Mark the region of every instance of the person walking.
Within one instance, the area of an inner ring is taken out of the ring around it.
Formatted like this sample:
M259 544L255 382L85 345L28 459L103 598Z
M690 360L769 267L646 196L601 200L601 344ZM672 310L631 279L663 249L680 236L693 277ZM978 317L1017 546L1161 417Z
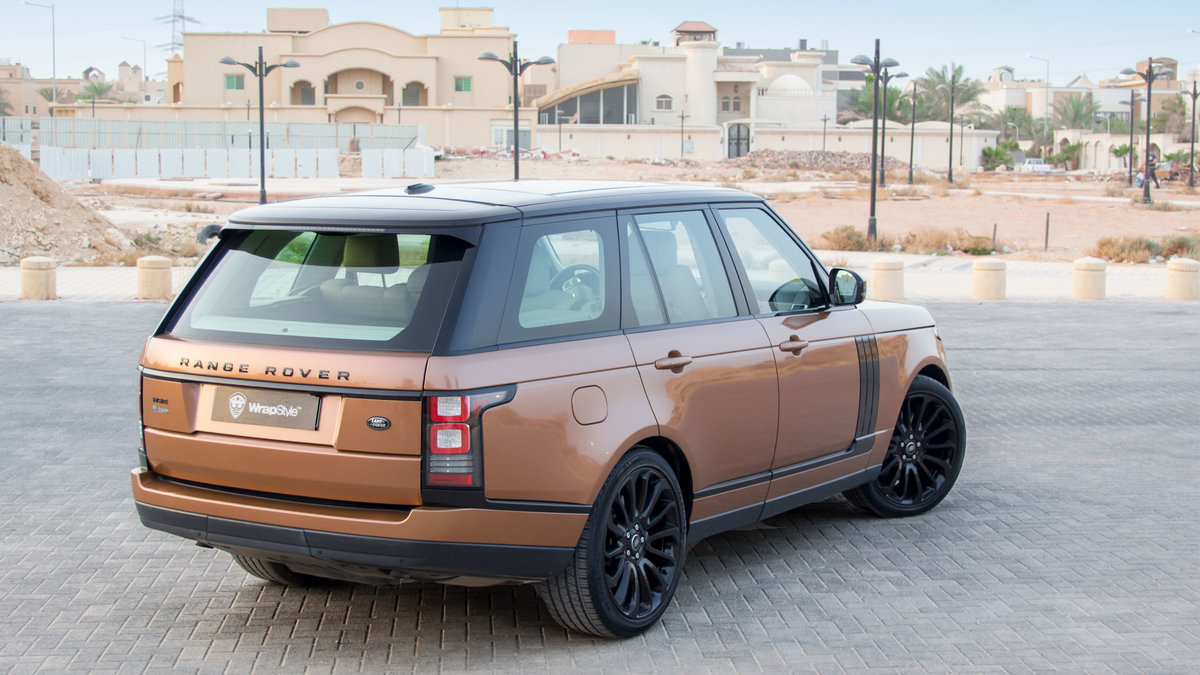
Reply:
M1160 184L1156 172L1157 154L1152 150L1148 152L1147 159L1147 165L1148 179L1153 180L1156 189L1160 187Z

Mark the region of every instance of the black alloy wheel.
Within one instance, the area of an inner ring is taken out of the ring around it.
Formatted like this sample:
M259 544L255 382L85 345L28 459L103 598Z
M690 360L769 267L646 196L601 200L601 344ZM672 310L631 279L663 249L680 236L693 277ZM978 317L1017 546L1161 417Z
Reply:
M674 585L674 578L677 573L683 535L681 509L669 478L654 466L640 469L626 479L615 496L607 520L604 547L604 572L606 585L615 606L627 618L636 622L656 613L661 607Z
M949 492L961 469L965 447L965 425L961 410L953 396L943 385L928 377L918 375L904 400L879 473L874 481L845 493L851 501L884 516L908 516L926 512L942 500Z
M561 573L536 587L553 618L563 625L580 632L603 637L629 637L643 632L658 620L671 601L680 576L686 549L686 510L678 480L669 464L652 449L637 447L620 460L604 484L579 541L572 563Z

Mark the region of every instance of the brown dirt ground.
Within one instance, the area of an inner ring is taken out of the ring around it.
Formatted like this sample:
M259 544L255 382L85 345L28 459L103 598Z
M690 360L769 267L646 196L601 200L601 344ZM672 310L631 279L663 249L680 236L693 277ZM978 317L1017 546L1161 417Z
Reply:
M1070 260L1087 255L1101 237L1144 236L1158 239L1178 233L1200 235L1200 210L1165 207L1172 200L1200 202L1200 194L1179 185L1154 192L1160 206L1151 209L1137 203L1140 191L1092 180L1006 174L960 176L953 190L933 176L918 176L918 186L906 186L906 171L889 171L889 187L878 191L877 219L880 238L900 241L910 234L960 230L989 240L996 225L998 247L1010 246L1010 259ZM770 203L812 246L822 248L821 234L846 224L865 232L869 207L866 172L835 167L818 170L799 170L780 162L647 162L604 160L577 161L552 159L521 161L522 178L662 181L694 181L768 192L779 183L799 183L813 191L775 196ZM61 260L67 261L66 249L85 253L76 260L93 264L130 263L139 256L150 253L172 256L178 265L191 263L199 252L194 239L195 225L158 226L151 232L121 228L135 244L135 249L96 251L107 243L96 233L112 226L95 217L93 209L132 207L209 213L221 218L252 204L244 199L200 199L190 194L185 183L161 189L143 189L92 183L70 184L67 189L82 201L90 223L88 239L73 231L64 234ZM509 180L512 170L512 160L478 157L437 162L439 180ZM1047 213L1050 219L1049 250L1043 251ZM37 236L52 241L51 227Z
M1128 189L1122 184L1056 176L972 175L958 180L954 191L927 178L915 190L907 184L907 172L889 171L889 186L878 191L876 211L879 235L901 241L907 234L936 229L952 232L960 228L974 235L990 238L995 224L998 247L1009 246L1014 252L1005 256L1013 259L1070 260L1086 255L1101 237L1143 236L1157 239L1179 233L1200 234L1200 209L1167 210L1170 200L1200 202L1200 193L1182 186L1167 186L1153 193L1159 208L1150 208L1134 202L1140 199L1141 189ZM779 196L770 203L804 239L819 248L821 234L843 224L865 231L870 208L865 172L797 172L768 167L756 170L728 163L683 166L657 165L639 162L530 160L521 162L522 178L581 178L655 181L700 180L727 185L736 182L752 192L756 181L788 181L786 174L797 174L792 180L858 180L864 187L848 191L830 190ZM504 180L511 177L512 160L474 158L437 163L439 178L454 180ZM1044 251L1047 214L1050 222L1049 249ZM1088 201L1088 198L1109 198L1109 201Z

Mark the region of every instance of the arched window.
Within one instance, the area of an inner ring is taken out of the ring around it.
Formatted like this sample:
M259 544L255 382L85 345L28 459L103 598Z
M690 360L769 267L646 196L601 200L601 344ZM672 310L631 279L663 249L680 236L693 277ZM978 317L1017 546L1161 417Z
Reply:
M740 112L742 109L742 100L740 96L732 98L732 110L735 112Z
M724 96L721 100L721 112L729 112L730 108L731 100L729 96Z
M669 95L663 94L656 97L655 102L656 110L663 111L669 111L673 109L673 98Z

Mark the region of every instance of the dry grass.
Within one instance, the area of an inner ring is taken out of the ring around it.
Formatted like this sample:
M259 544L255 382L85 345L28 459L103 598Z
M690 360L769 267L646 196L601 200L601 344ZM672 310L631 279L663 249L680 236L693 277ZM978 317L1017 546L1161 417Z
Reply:
M1123 184L1115 184L1110 182L1105 184L1104 192L1107 197L1127 197L1129 194L1127 186Z
M1155 201L1151 207L1153 211L1168 212L1172 212L1181 211L1183 207L1181 207L1169 201Z
M945 254L958 251L975 255L987 255L993 251L991 237L974 235L961 228L951 231L935 228L929 228L907 234L902 243L903 250L910 253L929 254Z
M891 197L895 198L916 197L923 197L927 195L923 190L914 186L908 186L907 185L897 188L889 188Z
M1114 262L1145 263L1151 259L1162 254L1164 249L1163 244L1144 237L1105 237L1098 241L1096 247L1088 251L1091 256Z
M1173 235L1165 239L1163 243L1163 249L1161 255L1168 258L1177 256L1194 259L1200 259L1200 237L1194 237L1183 235Z
M886 236L880 236L873 242L867 238L865 232L858 230L853 225L843 225L822 233L818 242L820 248L847 251L891 251L896 243Z

